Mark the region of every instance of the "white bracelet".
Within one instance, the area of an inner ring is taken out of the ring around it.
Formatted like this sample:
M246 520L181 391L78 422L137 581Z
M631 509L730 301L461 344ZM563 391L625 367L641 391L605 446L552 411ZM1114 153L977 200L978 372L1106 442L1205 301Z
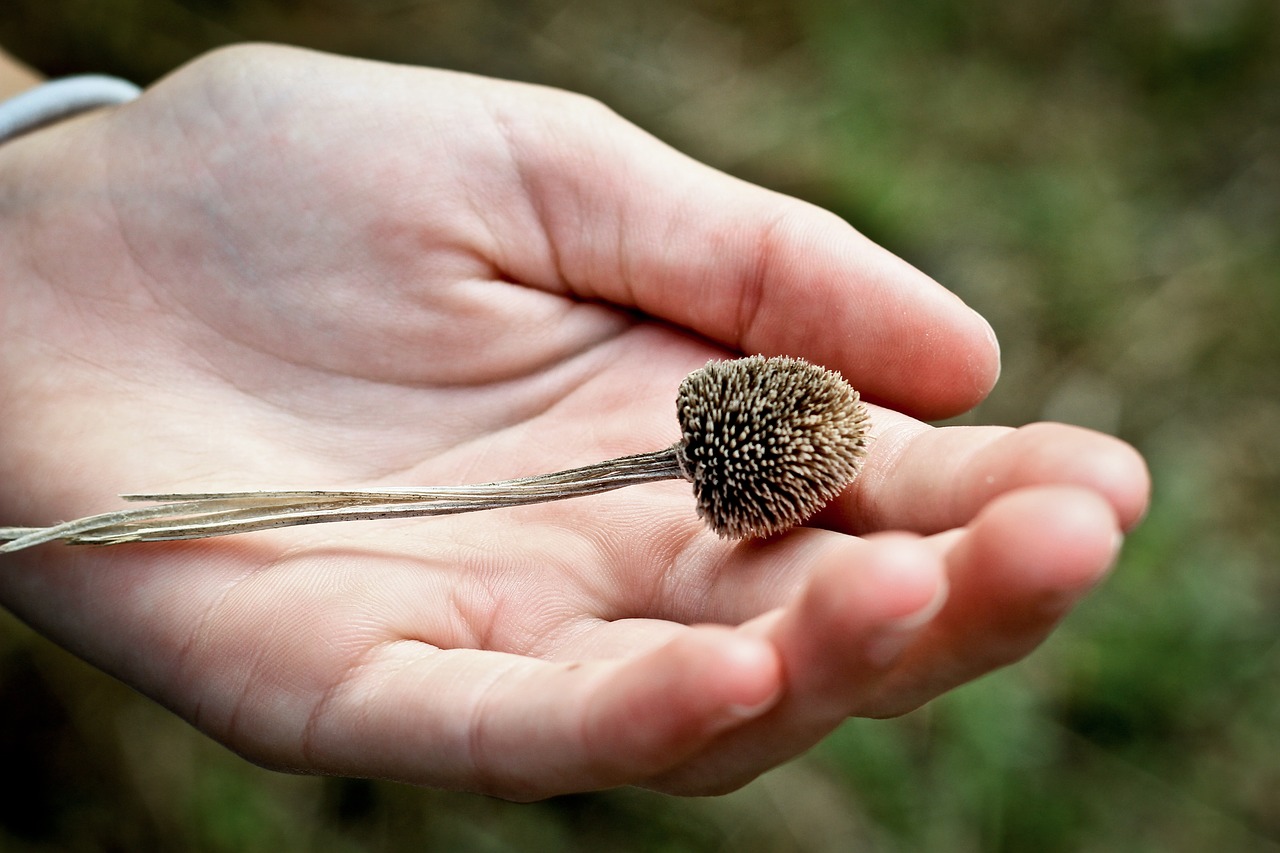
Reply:
M101 107L124 103L137 97L142 90L129 81L105 75L80 75L49 81L0 103L0 143L4 141L82 112Z

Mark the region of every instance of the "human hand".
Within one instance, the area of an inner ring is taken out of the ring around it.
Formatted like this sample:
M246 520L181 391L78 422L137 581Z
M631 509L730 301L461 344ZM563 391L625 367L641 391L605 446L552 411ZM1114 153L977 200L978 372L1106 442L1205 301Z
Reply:
M52 545L4 557L0 601L49 637L153 697L251 760L281 769L383 777L524 799L631 783L687 794L729 790L806 749L850 715L895 715L1031 650L1108 568L1123 531L1143 514L1148 485L1141 458L1115 439L1060 425L934 429L915 419L963 411L990 390L999 361L987 324L942 289L825 212L718 174L677 154L586 99L545 89L271 47L219 51L177 73L129 106L80 118L0 146L0 252L5 310L0 345L0 521L28 526L102 511L116 492L453 484L524 476L665 446L675 440L674 388L691 369L737 352L791 353L841 371L873 404L874 446L856 484L810 526L764 542L725 543L700 525L686 484L662 483L556 504L428 520L310 527L204 541L91 549Z

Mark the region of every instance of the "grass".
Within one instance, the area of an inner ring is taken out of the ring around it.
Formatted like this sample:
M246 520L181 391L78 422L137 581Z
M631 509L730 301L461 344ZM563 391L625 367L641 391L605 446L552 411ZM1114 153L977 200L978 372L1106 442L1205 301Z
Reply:
M1033 657L895 721L852 721L808 755L726 798L685 801L625 790L524 806L371 782L292 778L252 768L145 701L8 622L0 652L0 694L9 699L2 759L23 792L0 806L0 848L16 850L148 849L365 851L411 849L1100 851L1280 850L1280 496L1280 12L1263 0L1032 4L1003 1L701 3L532 3L519 22L537 37L460 56L425 35L417 59L524 76L588 91L693 154L738 174L830 207L952 288L991 319L1001 337L1006 371L993 397L961 422L1023 423L1048 416L1106 430L1132 441L1149 459L1157 489L1151 516L1131 539L1113 578ZM318 27L302 41L358 51Z

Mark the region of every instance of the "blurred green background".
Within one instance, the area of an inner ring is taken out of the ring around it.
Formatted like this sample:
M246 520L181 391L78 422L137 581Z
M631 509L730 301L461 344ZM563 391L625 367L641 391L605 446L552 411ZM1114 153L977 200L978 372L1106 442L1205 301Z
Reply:
M0 765L16 788L0 800L0 850L379 851L383 850L888 851L1280 851L1280 309L1280 7L1271 0L1130 0L1041 4L1004 0L678 2L251 0L3 0L0 45L49 74L110 70L144 83L213 44L259 38L544 82L588 92L685 151L736 174L828 207L937 278L989 317L1003 341L1004 376L990 400L960 422L1020 424L1048 417L1106 430L1133 442L1148 457L1157 487L1151 516L1129 542L1116 575L1030 660L966 687L901 720L851 721L811 753L727 797L687 801L627 790L521 805L375 782L291 777L256 769L6 617L0 623Z

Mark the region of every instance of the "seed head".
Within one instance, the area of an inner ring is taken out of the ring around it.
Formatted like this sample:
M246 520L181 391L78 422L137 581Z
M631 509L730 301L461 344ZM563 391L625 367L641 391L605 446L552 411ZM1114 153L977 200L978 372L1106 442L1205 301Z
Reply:
M682 474L693 483L699 516L723 538L767 537L800 524L838 495L857 475L868 446L869 415L857 392L838 374L796 358L753 356L730 361L712 362L688 375L677 390L677 413L683 436L675 451Z

